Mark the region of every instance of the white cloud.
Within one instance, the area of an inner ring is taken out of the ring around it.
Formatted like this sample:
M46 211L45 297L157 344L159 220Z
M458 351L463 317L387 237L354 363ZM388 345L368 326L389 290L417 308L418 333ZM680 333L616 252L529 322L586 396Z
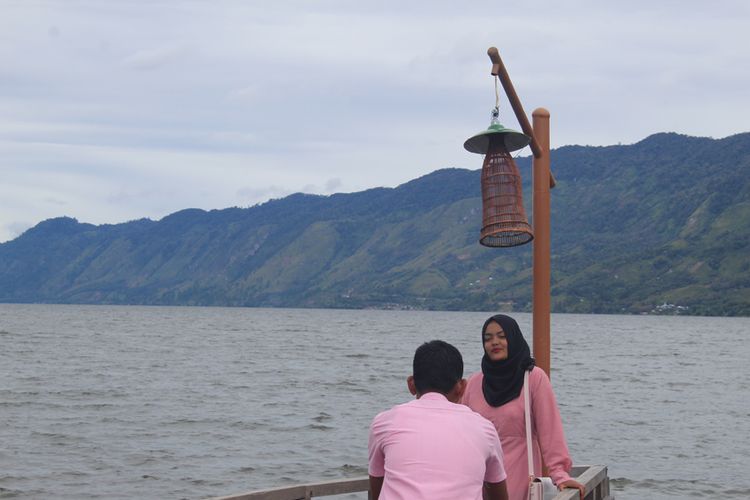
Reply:
M165 66L174 61L186 56L190 50L188 46L184 44L176 44L148 49L140 50L126 57L122 62L124 66L139 70L153 70Z

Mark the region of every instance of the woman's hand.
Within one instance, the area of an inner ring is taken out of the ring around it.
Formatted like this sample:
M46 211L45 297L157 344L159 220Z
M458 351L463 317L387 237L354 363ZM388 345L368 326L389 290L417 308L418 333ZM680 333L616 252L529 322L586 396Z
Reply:
M580 494L580 500L584 500L585 488L583 485L572 479L570 479L557 484L558 489L563 490L561 489L571 488L578 489Z

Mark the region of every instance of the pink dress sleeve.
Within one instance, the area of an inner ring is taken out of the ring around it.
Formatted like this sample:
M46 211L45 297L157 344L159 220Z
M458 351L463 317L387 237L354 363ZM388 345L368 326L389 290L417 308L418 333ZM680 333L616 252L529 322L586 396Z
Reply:
M541 449L544 463L547 467L551 478L557 484L570 478L569 473L572 463L565 438L560 414L549 378L541 368L535 367L530 374L531 412L533 419L533 432Z

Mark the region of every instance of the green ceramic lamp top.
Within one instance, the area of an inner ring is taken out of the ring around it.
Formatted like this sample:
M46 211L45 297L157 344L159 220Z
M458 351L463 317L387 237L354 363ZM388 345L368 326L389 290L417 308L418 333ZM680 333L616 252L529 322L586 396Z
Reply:
M509 152L515 151L527 146L531 141L530 137L522 133L505 127L494 119L490 126L485 130L473 136L464 142L464 148L469 152L481 154L486 154L489 148L491 139L502 140L505 148Z

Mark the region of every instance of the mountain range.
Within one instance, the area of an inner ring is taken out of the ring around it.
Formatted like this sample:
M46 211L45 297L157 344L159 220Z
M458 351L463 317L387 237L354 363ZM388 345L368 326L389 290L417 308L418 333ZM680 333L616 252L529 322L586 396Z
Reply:
M394 188L378 188L350 194L318 195L296 194L251 207L210 210L185 209L156 221L147 219L98 226L63 217L46 220L0 246L0 302L359 308L399 308L498 311L529 311L531 306L531 244L507 249L481 247L478 243L481 220L480 171L451 168L437 171ZM601 147L567 146L552 150L551 161L557 184L551 193L552 221L552 307L554 312L750 315L750 132L715 140L661 132L634 144ZM530 210L530 157L518 157L517 162L523 177L528 214Z

